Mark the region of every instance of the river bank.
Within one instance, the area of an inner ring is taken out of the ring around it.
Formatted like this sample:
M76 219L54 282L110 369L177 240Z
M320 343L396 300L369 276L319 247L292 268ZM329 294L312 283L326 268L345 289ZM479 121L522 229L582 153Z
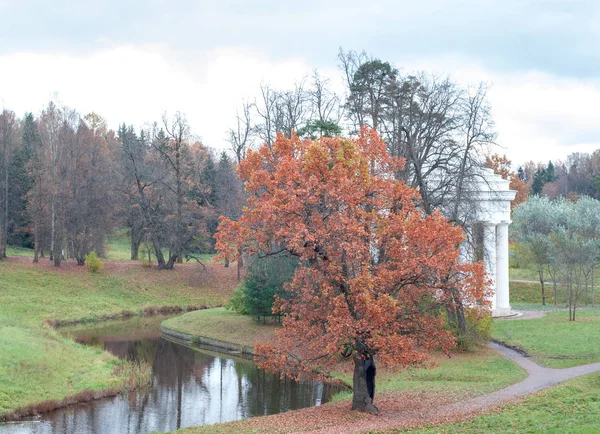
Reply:
M226 302L237 284L235 267L225 268L219 265L208 264L205 270L194 264L180 264L173 272L144 268L137 261L107 261L104 271L93 275L84 268L67 261L59 268L52 267L44 260L38 264L32 264L30 258L9 258L0 263L0 386L0 418L14 418L38 412L62 404L100 397L104 394L120 393L133 387L131 365L100 349L84 346L60 335L50 325L104 319L131 313L150 313L168 309L180 310L201 306L218 306Z

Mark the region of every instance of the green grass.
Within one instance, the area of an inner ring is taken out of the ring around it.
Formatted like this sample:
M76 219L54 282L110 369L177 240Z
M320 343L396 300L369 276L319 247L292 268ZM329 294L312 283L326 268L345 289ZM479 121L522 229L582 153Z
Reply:
M550 312L540 319L524 320L498 320L494 321L493 337L510 345L521 347L531 354L534 360L541 365L557 368L568 367L600 361L600 310L578 310L576 322L568 322L568 312Z
M99 349L85 347L64 338L53 330L15 327L0 327L0 415L20 407L24 407L34 402L41 402L53 399L59 400L85 390L122 389L127 379L124 371L120 374L114 371L126 363Z
M515 303L523 303L542 304L541 287L539 283L510 282L510 301L511 305Z
M34 255L34 251L35 250L26 248L14 246L8 246L7 249L7 256L18 256L33 257Z
M110 260L130 260L131 256L131 244L129 230L126 228L122 228L117 230L113 236L107 242L105 259ZM196 256L204 263L210 263L215 254L200 254ZM144 256L143 247L140 247L139 255L140 261ZM166 249L162 249L166 259L168 258L169 251ZM155 262L154 255L152 253L153 262Z
M600 433L600 374L595 373L570 380L562 384L525 398L522 402L506 405L498 411L488 414L482 415L470 420L458 423L431 427L410 431L416 433L534 433L542 432L565 433Z
M565 290L560 285L557 289L557 303L555 307L553 300L554 296L553 285L550 283L545 286L546 296L546 306L542 305L541 285L539 282L535 283L520 282L510 281L510 302L512 307L516 309L527 310L543 310L562 309L567 307L567 298ZM588 292L587 305L586 304L585 295L582 296L578 304L584 306L590 306L592 301L591 292L591 287ZM596 304L600 303L600 285L595 288L595 300Z
M84 318L92 320L98 316L118 313L124 310L136 312L148 306L220 305L228 299L236 285L234 268L227 270L221 267L209 267L208 271L201 273L200 268L188 265L174 271L161 271L134 266L109 270L96 274L89 273L82 267L68 269L40 268L12 261L0 262L0 415L19 407L49 399L60 399L87 389L98 390L119 385L124 374L115 375L115 370L120 362L108 353L78 345L59 335L54 330L41 326L44 320L74 320Z
M15 326L19 325L38 326L46 319L73 320L83 318L93 319L98 316L126 310L138 311L146 306L166 305L170 306L185 305L221 305L228 299L228 293L222 294L207 285L202 287L186 280L178 280L176 272L137 268L128 269L118 274L112 274L105 272L94 274L86 272L83 267L80 272L75 274L47 271L12 263L0 263L0 272L2 276L0 283L0 324Z
M163 326L175 330L197 336L206 337L232 343L248 346L253 346L256 341L265 341L273 337L277 326L270 324L264 325L255 321L249 316L243 315L221 308L212 309L190 312L181 316L169 319L163 322Z
M427 368L411 368L394 372L378 369L377 380L377 390L381 392L388 392L414 390L437 393L460 395L465 397L481 395L503 388L526 378L526 373L514 363L485 347L478 347L473 353L458 353L449 358L445 356L439 355L434 358L435 366ZM351 373L337 373L333 375L351 386L352 380ZM335 396L334 400L351 399L351 392L342 392Z
M123 228L116 231L114 235L108 240L106 247L106 256L105 254L107 260L131 260L131 245L129 232L127 228Z
M538 271L533 268L529 267L525 267L515 268L511 267L509 270L509 275L511 280L530 280L534 281L539 282L539 276ZM547 280L551 276L545 276Z
M513 267L509 268L509 275L511 280L529 280L534 281L539 283L539 274L536 267L532 265L527 267L518 267L520 268ZM549 273L544 269L544 280L551 284L552 279ZM594 281L596 286L600 286L600 273L595 272Z

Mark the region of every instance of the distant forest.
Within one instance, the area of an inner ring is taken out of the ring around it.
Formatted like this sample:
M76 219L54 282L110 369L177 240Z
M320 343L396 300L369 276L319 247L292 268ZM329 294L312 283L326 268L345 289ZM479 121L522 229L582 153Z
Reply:
M59 266L64 257L73 258L82 266L86 255L93 250L102 256L108 237L119 227L127 227L131 236L131 259L138 259L140 246L145 242L152 246L159 268L169 268L189 255L210 251L218 216L225 215L235 219L242 203L242 191L233 160L224 152L218 155L197 141L191 141L186 119L179 114L138 132L124 124L115 131L109 129L101 117L93 113L83 116L70 108L56 106L52 101L37 117L29 113L19 120L12 111L4 110L0 116L0 129L2 160L2 208L1 255L5 256L7 245L34 248L34 262L45 256Z

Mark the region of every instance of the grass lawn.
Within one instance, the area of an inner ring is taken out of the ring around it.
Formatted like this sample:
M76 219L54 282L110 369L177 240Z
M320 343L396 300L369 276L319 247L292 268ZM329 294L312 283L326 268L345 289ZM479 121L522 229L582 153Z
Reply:
M541 286L538 273L534 269L528 268L509 268L510 281L510 296L511 306L523 310L530 308L537 310L532 304L538 304L542 310L548 310L542 304ZM546 306L554 306L554 291L550 276L546 272L545 276ZM559 283L557 290L557 307L561 308L565 306L567 302L566 292ZM595 273L595 303L600 302L600 273ZM587 302L591 305L592 299L591 286L587 295ZM579 303L585 305L585 296L582 296ZM522 280L529 281L524 283Z
M21 247L9 246L7 248L7 256L20 256L33 257L34 255L34 250L32 249L25 248Z
M130 260L131 256L131 247L130 236L127 228L122 228L117 230L113 236L107 241L106 258L108 260L116 260L121 261ZM206 264L210 263L214 254L199 254L198 257L202 263ZM140 247L139 256L140 260L146 257L143 247ZM165 256L165 260L168 260L169 250L167 249L163 249L163 253ZM152 255L154 264L156 262L153 252Z
M228 299L237 283L235 266L228 269L210 264L205 272L193 264L179 265L175 271L161 271L143 268L137 263L108 263L101 273L93 274L69 261L57 269L44 261L36 266L25 258L10 258L0 263L0 415L20 407L48 399L60 399L87 389L96 390L121 387L125 374L119 366L124 364L110 354L80 345L62 337L53 330L42 325L44 320L74 320L83 318L92 319L104 314L114 314L126 310L136 312L151 306L221 305Z
M114 235L109 239L106 245L106 260L130 260L131 256L131 247L130 236L126 228L123 228L116 231Z
M558 312L550 312L540 319L522 320L498 320L494 321L493 337L510 345L521 347L531 354L534 360L541 365L557 368L568 367L600 361L600 310L578 310L576 322L568 322L568 313L564 311Z
M492 392L524 379L526 375L522 369L492 350L485 347L479 347L476 351L469 353L456 353L449 358L441 354L433 356L434 366L427 368L410 368L405 370L393 371L378 368L377 379L377 390L381 392L414 391L430 392L467 397L475 396ZM352 385L352 372L346 372L333 375L341 379L347 384ZM336 396L334 400L345 399L351 399L351 392L342 392Z
M527 267L522 267L518 268L511 267L509 270L510 280L530 280L534 281L539 282L539 275L537 270L533 268ZM547 273L545 273L545 280L549 280L551 276L546 276Z
M525 398L520 402L504 406L498 411L476 417L470 420L458 423L432 427L410 432L427 433L506 433L510 432L529 433L547 432L564 433L600 433L600 374L596 373L569 380L562 384Z
M517 310L552 310L563 309L568 306L566 294L564 290L559 287L557 293L557 298L558 302L555 306L553 300L554 294L552 284L547 284L546 288L546 305L542 305L541 286L539 282L534 283L510 281L510 302L512 307ZM583 295L578 304L583 307L590 307L592 301L591 288L588 293L588 305L585 304L585 298ZM600 284L595 290L595 305L600 304Z
M165 321L161 324L168 328L197 336L201 336L246 346L253 346L256 341L265 342L273 337L277 326L273 324L264 324L258 323L248 316L238 314L223 308L217 308L191 312Z

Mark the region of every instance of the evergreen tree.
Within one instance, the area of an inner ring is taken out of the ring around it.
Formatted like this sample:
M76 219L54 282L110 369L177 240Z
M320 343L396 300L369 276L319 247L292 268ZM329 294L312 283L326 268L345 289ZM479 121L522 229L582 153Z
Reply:
M248 273L243 283L236 291L233 302L229 303L229 307L240 313L251 315L258 321L262 318L264 322L268 316L272 316L273 303L276 297L281 298L286 298L290 296L284 290L284 284L292 279L298 260L288 254L280 254L275 256L270 256L264 257L254 256L248 269Z
M535 195L540 195L542 191L543 185L544 187L546 177L546 173L545 169L540 169L538 168L535 174L534 179L532 185L532 194Z
M12 231L10 231L8 240L9 244L29 248L33 248L33 235L30 228L31 224L31 219L27 211L27 193L32 189L33 181L27 169L29 163L32 157L39 147L39 136L37 130L37 125L31 112L26 114L22 122L22 143L15 152L13 158L9 171L9 178L11 182L12 192L9 203L9 212Z
M552 161L549 161L547 168L545 169L544 178L544 182L546 183L553 182L556 178L554 165L553 165Z

